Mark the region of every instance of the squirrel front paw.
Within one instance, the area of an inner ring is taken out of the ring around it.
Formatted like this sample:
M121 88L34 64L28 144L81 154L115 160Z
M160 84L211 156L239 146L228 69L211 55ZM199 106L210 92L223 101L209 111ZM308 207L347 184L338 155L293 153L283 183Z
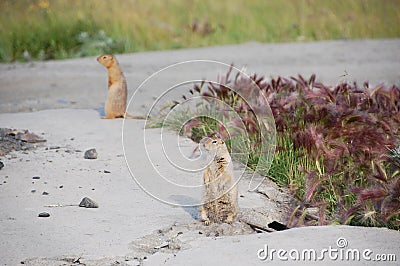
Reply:
M230 214L231 215L228 215L225 221L225 223L232 224L234 221L234 215Z

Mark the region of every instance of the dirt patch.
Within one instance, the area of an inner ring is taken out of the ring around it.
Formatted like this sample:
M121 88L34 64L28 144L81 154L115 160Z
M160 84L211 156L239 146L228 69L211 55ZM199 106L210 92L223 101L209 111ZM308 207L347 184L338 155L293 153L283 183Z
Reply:
M141 259L145 259L150 255L152 255L158 252L175 253L181 250L190 248L190 242L202 237L213 237L237 235L254 233L254 230L247 224L240 222L236 222L232 224L213 224L206 226L199 222L194 222L187 224L182 224L176 223L170 226L157 230L150 234L131 242L130 247L135 255L136 256Z

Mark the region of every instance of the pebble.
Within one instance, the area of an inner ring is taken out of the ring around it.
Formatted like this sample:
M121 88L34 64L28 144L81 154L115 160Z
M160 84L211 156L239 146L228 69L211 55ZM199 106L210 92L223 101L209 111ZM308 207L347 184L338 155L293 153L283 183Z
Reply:
M311 208L306 208L306 212L313 215L318 216L319 214L319 208L317 207L309 207Z
M45 191L41 194L44 195L49 195L49 193Z
M43 212L39 213L38 217L50 217L50 214L46 212Z
M4 167L4 163L0 161L0 170Z
M90 149L85 152L84 157L86 159L97 159L97 154L98 156L96 149L92 148L94 149Z
M92 208L97 208L99 207L97 203L91 199L87 197L84 197L81 201L79 205L79 207Z
M104 170L104 173L112 173L110 171L106 170Z
M40 176L35 176L33 177L31 178L33 179L40 179Z

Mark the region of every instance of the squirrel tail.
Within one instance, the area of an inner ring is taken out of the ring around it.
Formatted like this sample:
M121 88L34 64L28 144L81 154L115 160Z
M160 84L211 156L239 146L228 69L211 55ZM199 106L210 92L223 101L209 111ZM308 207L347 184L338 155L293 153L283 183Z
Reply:
M127 113L125 113L124 118L127 119L141 119L145 120L149 118L148 117L142 116L134 116Z

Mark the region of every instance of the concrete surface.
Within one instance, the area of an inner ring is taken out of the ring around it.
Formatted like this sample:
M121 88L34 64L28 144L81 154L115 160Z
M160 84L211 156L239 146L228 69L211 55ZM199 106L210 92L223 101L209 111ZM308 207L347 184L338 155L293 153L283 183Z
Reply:
M136 255L130 243L144 236L154 234L158 229L178 223L185 224L196 223L197 208L184 208L165 204L145 193L132 178L129 170L156 188L153 193L164 193L161 198L168 198L170 192L155 178L160 170L170 180L195 184L199 179L199 173L191 177L185 173L175 170L168 165L160 148L162 143L171 151L180 150L179 160L185 159L193 150L196 145L170 132L161 132L156 129L144 129L144 121L136 120L125 121L125 148L128 155L126 164L122 142L122 120L101 120L98 111L104 106L107 90L106 70L92 58L45 62L0 64L0 126L28 130L46 137L47 143L33 151L13 153L0 158L6 165L0 172L0 265L16 265L23 261L28 265L74 265L73 261L78 259L87 265L136 265L141 263L145 265L244 265L271 263L257 258L257 251L266 245L275 249L336 247L336 240L340 237L347 239L349 248L370 249L376 254L395 254L400 259L399 232L373 228L339 227L299 228L268 234L258 234L217 237L202 237L191 235L190 240L180 240L185 248L168 252L159 251L145 259ZM216 80L217 73L225 73L228 66L208 61L199 61L177 65L169 68L142 84L153 73L171 65L189 60L215 60L241 68L245 65L247 74L255 72L269 77L317 74L317 80L333 85L344 80L362 82L394 84L400 85L400 40L361 40L357 41L332 41L312 43L274 44L251 43L247 44L173 51L151 52L117 56L127 77L130 95L134 95L129 112L135 114L146 114L160 95L177 83L205 79ZM241 182L241 206L258 208L265 204L262 195L246 192L248 179ZM86 195L99 203L99 209L85 209L74 206L45 207L49 205L77 204ZM191 202L200 196L194 192L179 191L185 196L169 198L171 204ZM95 147L100 155L97 160L83 160L83 151ZM192 84L182 85L164 98L169 99L182 95ZM351 265L396 265L396 263L359 260ZM42 210L51 213L49 218L36 217ZM338 261L324 260L324 264L332 264ZM33 180L32 176L40 176L40 180ZM147 159L149 154L156 163ZM54 146L60 146L56 149L45 149ZM44 190L50 195L41 195Z

